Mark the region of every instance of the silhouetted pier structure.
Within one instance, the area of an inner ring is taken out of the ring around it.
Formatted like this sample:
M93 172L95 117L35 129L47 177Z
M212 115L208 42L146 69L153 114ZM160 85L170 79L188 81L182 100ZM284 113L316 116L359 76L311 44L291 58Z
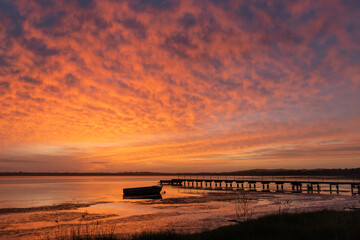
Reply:
M360 196L360 180L336 179L338 180L330 179L316 179L316 177L274 177L270 176L256 177L241 177L237 176L230 179L232 177L223 176L219 177L209 176L185 177L181 178L181 177L168 180L160 180L160 184L164 185L183 186L181 187L214 190L244 190L251 191L274 192L285 192L287 188L291 193L319 193L323 191L329 192L330 194L344 192L351 192L352 195L359 194ZM289 188L284 187L285 185Z

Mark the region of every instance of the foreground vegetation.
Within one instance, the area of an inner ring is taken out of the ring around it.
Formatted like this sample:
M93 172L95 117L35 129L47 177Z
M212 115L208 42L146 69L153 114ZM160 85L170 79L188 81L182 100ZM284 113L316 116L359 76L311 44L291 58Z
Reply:
M360 239L360 211L334 211L325 210L315 212L288 214L279 214L266 216L229 226L221 227L217 229L195 234L180 234L172 232L148 233L143 233L139 235L132 236L130 240L202 240L245 239L257 240L258 239L287 239L295 240L312 239L327 239L325 240L334 239ZM113 234L90 235L82 236L78 236L75 234L66 239L81 240L124 240Z

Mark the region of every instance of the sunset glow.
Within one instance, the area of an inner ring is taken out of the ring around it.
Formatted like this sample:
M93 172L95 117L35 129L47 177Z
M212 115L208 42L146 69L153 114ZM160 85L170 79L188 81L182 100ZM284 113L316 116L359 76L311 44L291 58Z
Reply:
M360 1L282 1L154 0L102 1L80 0L75 1L59 0L0 0L0 171L65 171L88 172L154 171L163 172L232 171L257 168L345 168L360 167Z

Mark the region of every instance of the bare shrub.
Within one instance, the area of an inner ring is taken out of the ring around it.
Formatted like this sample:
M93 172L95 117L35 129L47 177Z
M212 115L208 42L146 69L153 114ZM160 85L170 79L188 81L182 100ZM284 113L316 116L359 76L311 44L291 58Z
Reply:
M235 205L236 217L238 222L245 221L252 217L253 213L253 209L250 205L250 202L248 196L248 192L241 190L242 191L238 191L238 192L235 199Z
M286 200L280 202L279 205L279 213L281 214L285 214L289 212L292 206L292 200L288 199L284 199Z

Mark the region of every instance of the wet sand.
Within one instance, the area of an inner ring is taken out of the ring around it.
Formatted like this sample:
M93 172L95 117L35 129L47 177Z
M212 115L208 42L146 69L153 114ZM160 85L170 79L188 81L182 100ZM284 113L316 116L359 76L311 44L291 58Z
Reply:
M44 206L35 207L21 208L0 208L0 215L2 214L15 213L22 213L35 212L50 211L69 210L80 209L78 208L88 207L92 205L103 203L109 203L107 202L95 202L93 203L65 203L56 205Z
M6 208L0 209L0 239L43 239L47 237L52 237L68 235L72 231L89 232L113 232L124 236L145 231L173 230L179 232L197 232L222 226L232 224L229 220L236 219L235 207L239 194L232 192L195 192L186 197L169 198L152 200L134 200L107 202L67 203L48 206L43 206L24 208ZM286 203L286 211L293 212L311 211L323 209L335 209L342 210L346 208L359 206L359 196L312 194L303 194L251 192L245 195L249 201L249 208L252 213L251 218L274 213L283 210Z

